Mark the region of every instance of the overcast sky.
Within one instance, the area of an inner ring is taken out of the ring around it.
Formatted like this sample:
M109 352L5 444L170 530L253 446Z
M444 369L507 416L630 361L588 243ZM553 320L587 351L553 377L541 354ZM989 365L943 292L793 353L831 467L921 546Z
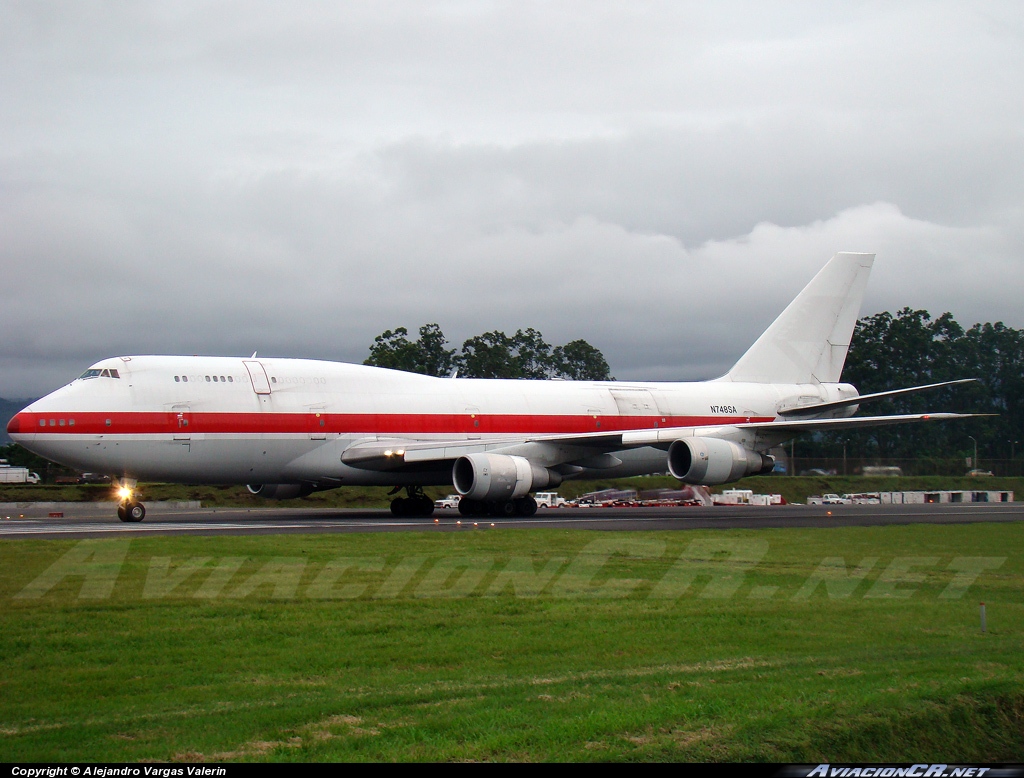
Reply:
M60 2L0 0L0 397L31 397L53 390L104 356L152 353L289 356L362 361L377 333L437 321L454 346L485 330L537 327L553 345L582 337L603 351L618 379L701 379L722 374L833 253L843 250L878 254L862 314L908 306L952 314L964 326L988 320L1024 327L1024 12L1019 2L735 3L476 2Z

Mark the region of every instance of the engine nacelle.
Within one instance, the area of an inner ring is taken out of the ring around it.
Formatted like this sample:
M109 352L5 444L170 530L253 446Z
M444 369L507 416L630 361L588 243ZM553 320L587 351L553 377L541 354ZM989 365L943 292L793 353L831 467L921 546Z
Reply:
M460 457L453 466L453 483L456 490L465 497L473 500L496 501L510 500L525 496L532 491L558 485L562 480L560 475L533 463L523 457L484 453L477 453Z
M269 484L247 485L247 489L251 494L265 498L272 499L289 499L306 496L314 491L312 484L290 483L285 484Z
M716 485L738 480L749 475L770 472L774 466L774 458L750 450L738 444L720 438L682 438L672 442L668 452L668 468L670 473L679 480L691 484Z

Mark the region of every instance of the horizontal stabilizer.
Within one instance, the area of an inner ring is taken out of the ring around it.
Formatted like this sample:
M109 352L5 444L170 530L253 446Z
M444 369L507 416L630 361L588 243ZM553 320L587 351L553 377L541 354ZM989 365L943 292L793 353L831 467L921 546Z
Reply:
M786 417L810 415L826 411L904 395L941 387L975 382L979 379L970 378L949 381L870 394L829 402L798 406L779 410L778 415Z

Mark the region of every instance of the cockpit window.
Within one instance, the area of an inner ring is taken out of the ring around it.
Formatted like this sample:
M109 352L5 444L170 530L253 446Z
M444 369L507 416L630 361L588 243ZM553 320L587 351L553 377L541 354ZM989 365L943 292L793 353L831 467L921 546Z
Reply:
M103 377L120 378L119 373L117 369L98 369L92 368L85 371L79 378L81 379L85 379L97 377Z

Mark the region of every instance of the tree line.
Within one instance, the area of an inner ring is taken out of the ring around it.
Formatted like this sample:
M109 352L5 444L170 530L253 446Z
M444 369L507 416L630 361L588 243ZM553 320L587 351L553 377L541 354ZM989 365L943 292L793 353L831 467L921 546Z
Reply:
M457 375L467 378L540 379L562 378L573 380L614 380L610 374L608 364L600 350L580 339L555 347L545 341L541 333L533 328L520 329L512 336L496 330L466 339L460 351L447 348L448 342L439 326L435 322L419 327L419 337L411 341L406 327L388 330L376 337L364 364L441 377L450 375L457 370Z
M999 323L976 324L966 330L947 312L933 319L928 311L904 308L895 314L885 312L859 319L856 326L842 380L855 385L862 394L965 378L977 378L977 382L904 396L863 406L859 415L872 415L950 411L981 413L994 415L953 422L911 424L844 433L830 432L818 441L835 457L845 440L849 451L880 458L973 457L976 439L980 458L1011 459L1024 452L1024 332Z

